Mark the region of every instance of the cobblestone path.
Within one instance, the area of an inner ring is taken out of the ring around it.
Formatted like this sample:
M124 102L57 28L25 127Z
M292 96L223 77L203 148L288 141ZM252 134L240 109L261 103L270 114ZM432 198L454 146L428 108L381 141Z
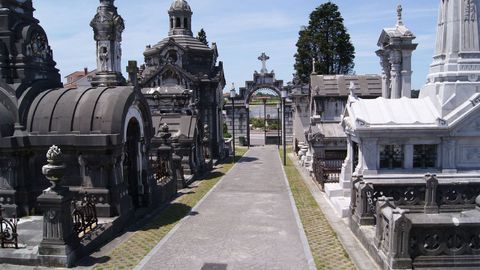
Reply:
M137 267L137 269L180 269L184 270L215 269L221 270L246 269L315 269L310 251L304 232L301 226L281 164L277 147L253 147L234 168L226 175L222 181L189 216L185 219L152 250Z

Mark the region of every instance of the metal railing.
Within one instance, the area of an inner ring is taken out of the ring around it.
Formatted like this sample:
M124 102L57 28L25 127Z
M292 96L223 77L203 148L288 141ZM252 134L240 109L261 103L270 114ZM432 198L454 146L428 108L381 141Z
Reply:
M320 156L314 156L313 161L313 171L316 181L324 188L325 183L337 183L340 179L341 169L343 161L341 160L326 160Z
M3 217L3 213L4 209L0 206L0 243L2 248L9 248L13 247L18 250L18 239L17 226L19 219L14 216L13 218L5 218Z
M86 192L84 196L80 202L76 201L73 201L72 204L73 209L72 214L74 231L77 233L79 238L83 237L88 233L92 231L98 224L98 220L96 210L94 197Z

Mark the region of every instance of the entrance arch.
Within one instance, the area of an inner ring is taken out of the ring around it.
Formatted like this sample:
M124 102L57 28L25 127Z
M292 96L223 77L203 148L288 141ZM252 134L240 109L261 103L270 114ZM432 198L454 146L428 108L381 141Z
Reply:
M257 87L250 92L245 101L247 112L247 126L246 124L247 132L247 145L251 145L255 146L260 145L275 144L279 145L281 138L281 116L280 111L281 97L280 90L267 85L263 85Z
M130 118L126 129L125 152L125 157L123 166L124 172L124 176L128 189L128 193L131 198L132 204L135 208L141 207L141 195L140 193L142 185L142 158L141 139L142 141L141 132L141 126L136 118Z
M281 97L281 91L284 90L284 81L275 79L275 73L272 69L270 72L267 68L266 63L269 58L264 52L258 59L262 62L262 68L260 72L255 71L253 75L253 80L245 82L245 87L241 87L239 90L239 96L235 98L235 103L234 105L227 101L225 105L227 130L229 134L232 134L233 126L235 126L236 143L248 145L250 134L249 122L250 120L250 106L252 106L251 98L257 91L267 90L273 92L277 97ZM292 126L291 107L291 103L287 102L285 110L286 120L285 127L287 136L286 140L291 140ZM276 139L274 138L274 144ZM264 138L266 137L264 133Z

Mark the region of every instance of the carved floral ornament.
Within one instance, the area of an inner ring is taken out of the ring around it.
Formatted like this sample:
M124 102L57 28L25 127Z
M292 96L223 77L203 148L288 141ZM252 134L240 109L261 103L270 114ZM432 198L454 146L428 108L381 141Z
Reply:
M477 14L477 10L475 1L473 0L464 0L465 2L465 21L472 21L472 22L476 21Z

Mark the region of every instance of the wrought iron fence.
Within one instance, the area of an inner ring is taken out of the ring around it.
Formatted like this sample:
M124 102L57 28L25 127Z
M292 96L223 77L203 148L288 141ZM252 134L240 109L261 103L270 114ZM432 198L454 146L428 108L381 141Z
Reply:
M73 209L72 213L74 230L80 238L84 237L87 233L91 232L98 224L98 220L96 210L94 197L85 192L84 196L80 202L76 201L72 202Z
M3 217L3 213L4 209L0 206L0 239L1 247L4 248L13 247L18 250L18 239L17 226L19 219L14 216L13 218L5 218Z
M313 159L313 170L314 176L316 180L323 188L326 183L337 183L340 179L341 169L343 161L341 160L326 160L319 155L315 155Z

